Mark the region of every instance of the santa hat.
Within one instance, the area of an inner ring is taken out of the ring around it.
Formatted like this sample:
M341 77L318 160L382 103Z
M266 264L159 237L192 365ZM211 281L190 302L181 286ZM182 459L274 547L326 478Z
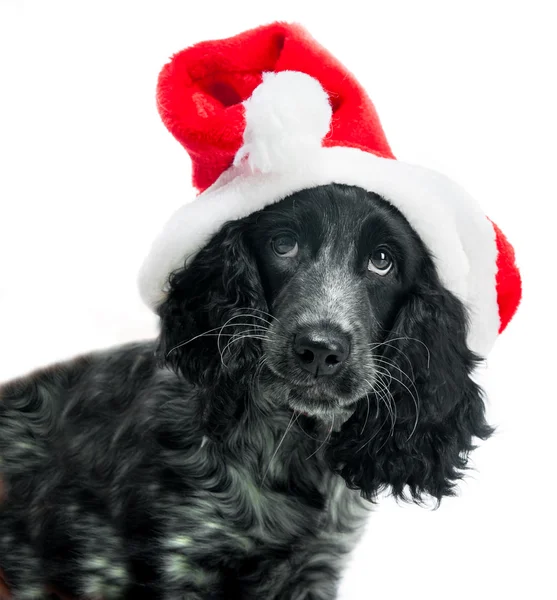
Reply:
M196 199L177 210L156 240L141 269L139 282L142 299L154 310L164 301L170 273L184 265L227 221L242 218L303 189L331 183L354 185L378 194L400 210L429 249L443 285L463 301L470 313L469 347L484 357L516 311L521 295L521 282L512 246L476 203L459 185L439 173L395 160L372 103L356 79L300 26L276 22L224 40L202 42L176 54L160 73L157 100L163 122L191 156L194 185L200 192Z

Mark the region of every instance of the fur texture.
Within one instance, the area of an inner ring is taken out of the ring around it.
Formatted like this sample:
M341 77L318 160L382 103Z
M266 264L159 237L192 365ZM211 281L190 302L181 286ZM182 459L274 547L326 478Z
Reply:
M234 159L234 165L240 165L245 159L253 172L269 173L291 169L299 161L299 157L312 153L321 147L322 140L329 131L332 113L331 106L327 94L317 80L303 73L292 71L285 71L278 73L265 73L261 84L244 103L246 126L243 137L243 144Z
M189 599L333 600L345 559L359 537L369 507L379 491L388 487L396 497L420 502L430 495L437 501L453 493L475 438L489 437L481 391L470 377L478 358L467 348L467 313L461 301L443 286L424 244L401 214L378 196L354 187L328 185L301 192L246 218L226 224L194 258L171 276L167 301L160 307L161 331L158 341L137 343L53 366L0 388L0 471L5 489L0 511L0 563L16 600L48 597L40 591L46 583L73 597ZM300 354L293 341L310 331L314 345ZM347 350L341 354L333 342L341 338ZM313 366L325 345L327 360Z

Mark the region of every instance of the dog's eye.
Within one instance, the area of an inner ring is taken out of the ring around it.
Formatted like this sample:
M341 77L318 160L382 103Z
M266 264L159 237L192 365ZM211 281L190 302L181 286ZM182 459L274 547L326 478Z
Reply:
M272 247L274 251L278 256L285 257L293 257L297 255L298 251L298 244L296 239L293 235L287 234L282 234L272 239Z
M368 266L368 270L379 275L383 276L387 274L391 270L393 265L393 261L391 257L387 251L378 247L371 255L369 259Z

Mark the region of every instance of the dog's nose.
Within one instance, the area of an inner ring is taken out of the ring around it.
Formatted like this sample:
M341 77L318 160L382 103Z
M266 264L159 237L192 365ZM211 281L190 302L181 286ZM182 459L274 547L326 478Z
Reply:
M350 352L350 341L346 335L334 331L312 329L296 335L294 341L294 353L298 363L303 369L309 372L316 377L333 375L347 358Z

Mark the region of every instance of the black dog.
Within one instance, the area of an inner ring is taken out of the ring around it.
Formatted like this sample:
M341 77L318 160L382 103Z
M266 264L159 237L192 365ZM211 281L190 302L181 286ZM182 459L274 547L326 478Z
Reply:
M0 467L6 495L0 510L0 564L17 600L41 598L45 582L72 596L115 598L324 600L334 598L343 561L356 542L371 499L388 486L396 497L421 501L427 494L438 500L451 493L463 471L474 437L487 438L491 431L485 421L482 393L469 376L478 361L466 346L467 315L461 302L441 286L427 249L400 213L378 196L353 187L330 185L302 191L246 218L226 224L186 267L171 276L169 297L160 310L161 339L86 356L5 385L0 391Z

